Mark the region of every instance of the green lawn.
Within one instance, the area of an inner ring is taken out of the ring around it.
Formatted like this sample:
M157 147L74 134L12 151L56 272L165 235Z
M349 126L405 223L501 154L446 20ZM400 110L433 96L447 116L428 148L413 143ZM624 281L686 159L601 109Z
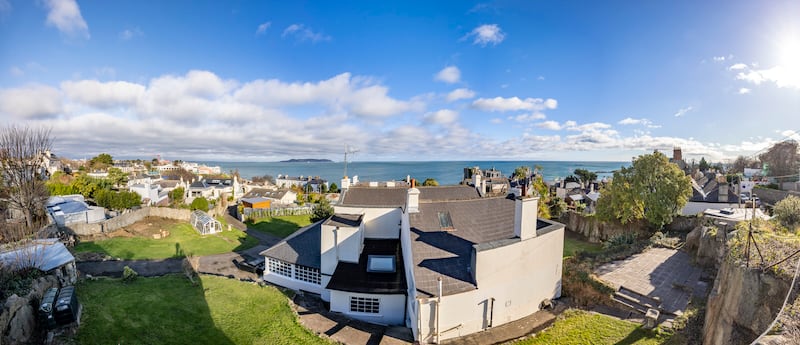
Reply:
M301 326L289 306L285 296L274 287L261 287L257 285L219 277L201 275L197 286L179 274L154 278L140 278L126 285L117 279L102 279L94 281L83 281L77 286L78 297L84 308L81 326L76 337L78 344L311 344L326 344L330 343Z
M279 237L283 238L293 233L300 228L311 224L309 215L293 215L291 216L283 216L260 219L253 222L246 222L247 226L250 228Z
M516 345L529 345L546 344L550 345L619 344L659 345L667 340L656 335L651 331L643 329L639 324L617 319L609 316L577 310L568 310L551 327L528 339L512 343Z
M599 252L603 250L602 245L597 243L592 243L578 238L578 236L565 236L564 241L564 246L563 257L570 257L574 255L576 251L581 251L589 253L595 253Z
M226 226L221 233L202 236L190 224L180 223L169 229L171 235L163 239L157 239L141 237L124 238L120 237L90 242L82 242L75 246L75 250L79 252L94 252L103 253L113 257L125 259L158 259L174 257L181 257L185 255L212 255L250 248L258 244L258 240L248 236L242 231L235 229L228 231Z

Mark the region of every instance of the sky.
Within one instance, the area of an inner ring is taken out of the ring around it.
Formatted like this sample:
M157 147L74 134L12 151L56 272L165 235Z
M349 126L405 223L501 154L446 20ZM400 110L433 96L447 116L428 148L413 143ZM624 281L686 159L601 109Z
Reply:
M728 161L740 155L749 156L781 140L800 137L800 1L507 1L485 2L451 1L152 1L0 0L0 126L31 126L51 129L56 155L85 159L106 152L120 158L244 161L271 161L293 158L342 159L346 144L361 161L506 160L622 161L658 149L670 155L674 146L682 148L685 159Z

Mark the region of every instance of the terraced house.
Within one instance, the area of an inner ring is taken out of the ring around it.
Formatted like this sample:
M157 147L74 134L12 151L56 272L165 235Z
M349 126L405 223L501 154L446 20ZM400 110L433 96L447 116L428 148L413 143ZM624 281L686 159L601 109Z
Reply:
M330 304L330 310L357 319L375 323L410 327L417 341L433 343L485 330L532 314L561 294L562 257L564 228L561 224L537 218L538 199L521 190L507 196L482 197L476 188L465 186L423 187L350 187L345 178L342 182L343 194L333 216L304 228L262 253L266 261L264 280L293 289L317 294Z

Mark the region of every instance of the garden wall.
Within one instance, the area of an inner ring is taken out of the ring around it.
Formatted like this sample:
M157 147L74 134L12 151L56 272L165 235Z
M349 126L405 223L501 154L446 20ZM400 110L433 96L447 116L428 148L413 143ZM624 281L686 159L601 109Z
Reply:
M101 222L93 223L82 223L70 224L65 227L77 235L83 236L111 232L138 222L149 216L159 217L184 221L189 221L191 212L190 210L158 207L144 207L136 210L133 210L113 218Z
M790 195L793 195L800 198L800 192L792 191L785 191L777 190L766 188L757 188L752 191L758 196L762 203L771 205L775 205L778 201L782 200Z
M562 214L558 221L564 224L567 230L578 233L586 237L590 242L597 243L601 242L620 234L632 232L639 233L647 233L646 224L639 222L634 222L623 225L617 222L610 223L601 221L595 216L587 216L573 211L569 211Z

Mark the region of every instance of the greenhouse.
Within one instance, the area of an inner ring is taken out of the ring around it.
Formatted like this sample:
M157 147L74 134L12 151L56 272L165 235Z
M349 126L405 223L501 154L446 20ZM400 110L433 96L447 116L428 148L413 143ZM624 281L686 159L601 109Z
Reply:
M205 212L198 210L196 210L191 213L190 221L193 226L200 234L204 235L216 233L222 230L220 222L213 218Z

